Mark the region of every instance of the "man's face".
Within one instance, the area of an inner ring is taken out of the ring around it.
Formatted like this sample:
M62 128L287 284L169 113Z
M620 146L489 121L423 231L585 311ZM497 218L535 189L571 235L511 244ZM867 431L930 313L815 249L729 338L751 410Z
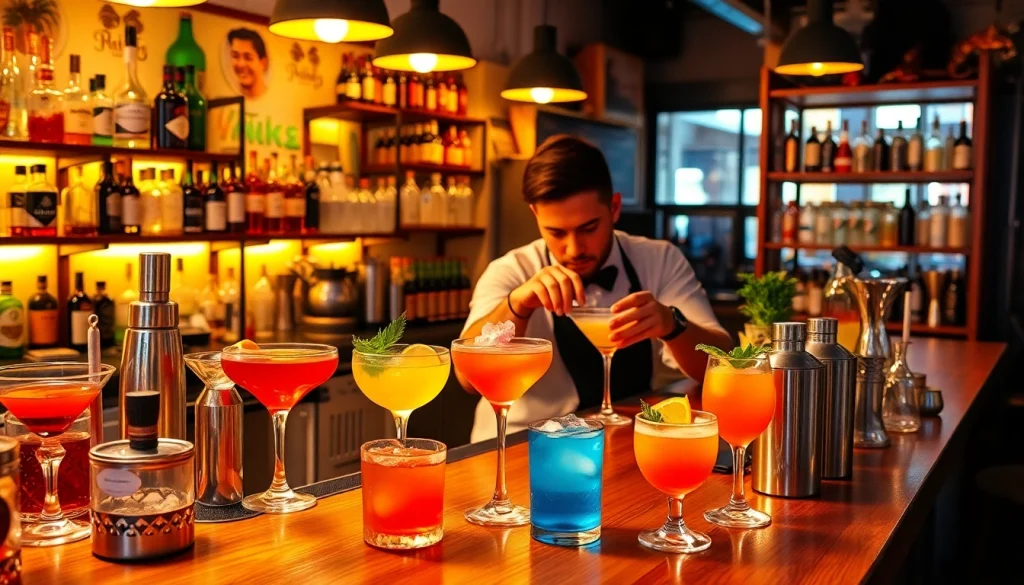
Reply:
M242 88L251 88L258 84L266 69L267 59L261 59L250 41L236 39L231 42L230 49L232 66Z
M613 241L614 224L618 220L621 210L621 198L619 194L614 194L610 204L603 203L596 192L589 191L575 194L561 201L541 202L531 205L542 236L549 250L559 263L586 278L595 274L601 267L609 255Z

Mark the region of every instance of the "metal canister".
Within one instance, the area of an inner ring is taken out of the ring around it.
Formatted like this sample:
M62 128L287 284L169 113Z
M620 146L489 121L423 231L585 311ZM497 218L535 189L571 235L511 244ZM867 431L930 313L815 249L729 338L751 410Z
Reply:
M821 475L822 479L847 479L852 477L855 392L857 357L837 343L838 320L833 318L810 318L807 323L808 338L804 349L825 365L822 386L822 399L824 410L822 420L823 434Z
M890 440L886 432L882 421L881 412L885 381L885 356L862 356L858 355L855 401L854 446L858 448L884 448L890 446Z
M204 388L195 403L196 491L196 501L204 505L215 506L229 505L241 501L243 494L243 402L232 380L225 374L221 365L221 351L188 354L184 356L185 363L204 383Z
M821 389L824 365L804 349L806 324L794 322L781 322L772 324L772 350L769 356L775 382L776 404L773 420L752 446L752 486L754 490L772 496L797 497L815 496L819 491L821 476L822 412Z
M0 583L21 583L21 533L19 507L19 442L11 438L0 436Z

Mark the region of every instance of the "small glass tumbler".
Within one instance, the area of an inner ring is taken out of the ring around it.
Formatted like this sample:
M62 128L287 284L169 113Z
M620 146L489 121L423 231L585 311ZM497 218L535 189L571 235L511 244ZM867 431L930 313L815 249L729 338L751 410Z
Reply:
M12 585L21 583L21 529L18 505L19 495L19 445L16 440L0 436L0 585Z
M602 483L605 435L603 422L592 419L581 419L569 414L568 417L536 421L529 426L528 437L531 508L531 536L540 542L561 546L580 546L600 540L602 512Z
M886 374L882 405L882 418L885 429L891 432L907 433L919 431L920 426L920 407L913 374L909 368L907 360L907 352L910 342L892 341L893 362Z
M74 518L89 512L89 452L91 443L89 410L86 410L58 440L67 452L60 464L60 472L58 476L58 491L60 495L60 506L65 518ZM6 435L19 442L20 508L22 523L32 523L38 521L46 494L46 487L41 466L37 458L37 452L41 444L40 438L27 429L12 413L8 412L3 417Z
M444 486L447 449L443 443L427 439L409 438L403 442L393 439L369 441L360 448L364 542L372 546L387 549L419 549L439 543L443 536Z

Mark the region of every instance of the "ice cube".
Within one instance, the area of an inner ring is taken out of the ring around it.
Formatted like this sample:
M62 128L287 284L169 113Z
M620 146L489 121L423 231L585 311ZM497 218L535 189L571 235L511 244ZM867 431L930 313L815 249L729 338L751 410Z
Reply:
M558 459L558 464L561 472L567 472L592 478L596 478L599 473L597 463L590 458L572 450L563 450Z
M564 426L555 419L549 419L536 430L546 433L557 433L563 431Z
M557 419L565 428L589 428L585 421L574 414L571 413L563 417Z
M515 335L515 324L511 321L506 321L502 323L486 323L482 328L481 335L474 337L474 343L479 346L491 346L508 344Z

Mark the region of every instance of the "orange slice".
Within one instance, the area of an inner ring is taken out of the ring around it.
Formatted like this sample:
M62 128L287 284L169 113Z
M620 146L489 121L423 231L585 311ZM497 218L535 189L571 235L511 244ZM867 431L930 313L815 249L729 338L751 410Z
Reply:
M691 424L693 420L692 410L687 396L682 397L675 397L664 400L653 406L652 409L662 414L662 422L670 424Z
M237 347L244 351L249 350L259 350L260 348L258 344L251 340L247 339L243 339L232 346L233 347Z

